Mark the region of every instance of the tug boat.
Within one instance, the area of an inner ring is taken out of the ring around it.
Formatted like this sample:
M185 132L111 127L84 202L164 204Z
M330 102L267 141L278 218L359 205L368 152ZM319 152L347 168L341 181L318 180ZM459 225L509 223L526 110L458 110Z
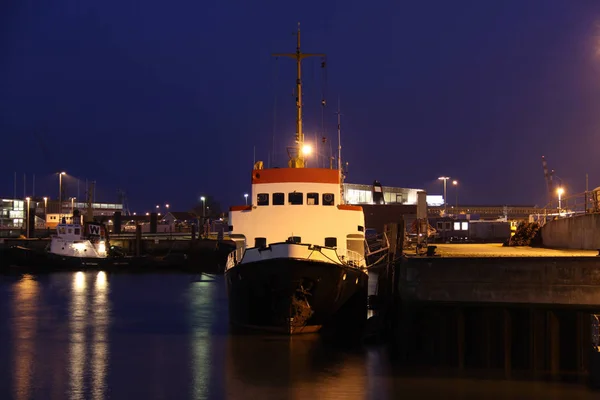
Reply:
M300 30L298 26L296 53L275 55L295 58L297 65L297 128L294 147L287 149L290 156L287 168L264 168L261 161L255 163L251 177L251 205L231 207L229 212L230 236L237 248L228 255L225 272L229 303L230 322L235 326L288 334L317 332L326 325L351 326L353 330L365 323L367 315L368 276L365 255L365 227L362 207L344 204L342 185L343 177L339 153L337 169L306 168L307 147L302 130L302 97L301 60L307 57L323 55L300 53Z
M107 237L104 225L93 222L86 222L83 226L78 223L69 224L65 223L58 224L56 230L56 235L52 236L48 251L48 256L50 260L57 261L61 261L70 265L95 266L104 264L108 257L107 248Z

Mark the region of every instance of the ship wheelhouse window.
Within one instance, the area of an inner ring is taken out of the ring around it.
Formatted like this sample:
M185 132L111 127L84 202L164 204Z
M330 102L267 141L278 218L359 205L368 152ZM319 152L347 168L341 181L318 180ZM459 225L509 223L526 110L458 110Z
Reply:
M330 193L324 193L322 197L323 201L322 200L322 204L326 206L330 206L334 205L334 201L335 197L334 194Z
M334 248L337 247L337 238L335 237L326 237L325 240L325 246Z
M259 193L257 196L257 205L260 206L268 206L269 204L269 194L267 193Z
M255 240L255 247L260 248L266 247L267 245L267 239L263 237L256 237Z
M319 205L319 194L317 193L307 193L307 205Z
M292 237L288 237L287 242L290 243L301 243L301 237L297 236L290 236Z
M285 197L284 193L273 193L273 205L284 205L285 203Z
M302 205L303 203L303 193L301 192L290 192L292 193L288 193L288 200L289 204L294 205Z

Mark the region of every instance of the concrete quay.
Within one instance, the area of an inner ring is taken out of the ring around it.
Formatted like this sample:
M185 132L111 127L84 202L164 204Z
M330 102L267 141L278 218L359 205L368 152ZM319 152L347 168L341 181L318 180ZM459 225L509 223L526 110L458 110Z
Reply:
M524 247L504 247L494 244L439 244L434 257L407 255L396 267L396 300L393 343L399 357L413 365L446 368L461 372L488 370L497 371L502 378L521 376L533 378L567 379L600 385L600 258L597 251L543 249Z

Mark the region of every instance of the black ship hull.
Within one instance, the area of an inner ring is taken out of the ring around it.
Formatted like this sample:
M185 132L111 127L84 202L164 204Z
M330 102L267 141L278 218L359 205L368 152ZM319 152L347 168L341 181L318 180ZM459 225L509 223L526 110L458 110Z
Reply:
M364 325L367 315L368 275L359 269L331 263L299 259L276 258L254 262L238 264L226 271L226 277L229 301L229 314L231 323L235 326L288 334L307 333L319 331L322 327L331 326L338 328L356 330Z

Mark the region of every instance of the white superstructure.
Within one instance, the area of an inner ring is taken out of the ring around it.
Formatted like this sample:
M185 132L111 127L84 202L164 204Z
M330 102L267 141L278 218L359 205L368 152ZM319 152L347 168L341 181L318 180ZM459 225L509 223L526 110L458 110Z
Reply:
M306 168L284 168L280 169L254 169L252 176L252 205L232 207L229 215L231 238L239 244L235 260L230 260L228 267L234 266L236 262L250 262L266 258L310 258L311 260L347 264L362 268L366 267L364 256L364 216L361 207L341 204L340 191L339 171L330 169ZM256 248L264 248L276 243L287 244L275 246L271 253L253 252L244 255L243 249ZM293 246L289 244L301 244L310 246ZM314 251L315 246L320 247L319 251Z

